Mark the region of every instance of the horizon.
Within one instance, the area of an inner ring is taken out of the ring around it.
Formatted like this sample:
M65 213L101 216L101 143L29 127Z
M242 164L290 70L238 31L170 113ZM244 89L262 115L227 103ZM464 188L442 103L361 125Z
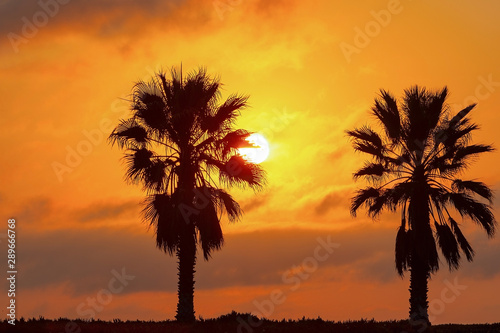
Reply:
M394 264L394 246L400 214L384 211L375 222L361 209L355 219L350 214L350 197L366 183L353 180L353 174L367 158L353 150L345 131L376 122L369 112L381 88L389 91L400 101L406 88L417 85L436 91L447 85L449 111L452 116L471 103L478 103L469 116L481 128L472 134L473 142L499 147L500 55L498 15L500 2L456 3L449 0L437 3L398 0L335 4L324 0L309 5L296 0L269 2L264 0L218 1L186 0L112 3L93 1L43 0L39 2L0 0L0 48L2 112L0 135L5 143L1 175L0 204L4 220L16 219L17 259L16 317L145 320L174 319L177 299L177 259L156 249L154 234L140 218L145 195L140 186L124 182L123 152L106 141L119 119L130 116L127 99L136 81L147 80L160 69L181 68L184 74L205 66L208 74L221 79L223 100L234 93L249 95L249 108L243 110L235 126L264 135L269 145L269 156L260 164L267 171L268 185L261 191L228 189L245 211L240 221L232 224L223 216L224 246L207 263L199 251L195 277L195 317L215 318L233 311L274 319L307 317L339 322L368 317L380 321L408 318L409 273L400 279ZM462 230L476 253L473 263L462 258L460 269L450 272L441 255L440 269L429 281L429 311L433 324L454 323L461 324L498 322L500 271L500 237L489 238L474 222L465 219ZM487 184L497 195L500 188L500 156L498 150L481 157L464 172L464 179L477 179ZM7 253L7 222L0 232L0 253ZM498 195L492 206L497 218L500 206Z

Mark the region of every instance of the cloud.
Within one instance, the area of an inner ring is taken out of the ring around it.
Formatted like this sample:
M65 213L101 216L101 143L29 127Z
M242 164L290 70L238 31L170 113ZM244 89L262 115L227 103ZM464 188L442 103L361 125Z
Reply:
M140 32L146 32L159 24L173 26L180 28L186 25L192 28L207 22L209 18L204 11L194 11L192 6L196 5L196 1L175 0L171 1L151 0L139 2L131 0L117 1L101 1L93 0L89 1L77 0L70 1L65 4L60 4L57 0L33 1L22 0L8 2L1 7L2 13L2 20L0 24L0 30L3 34L14 33L21 35L24 26L32 24L36 29L58 29L62 33L68 33L72 31L77 31L102 37L111 37L128 33L136 34Z
M41 230L45 228L53 230L75 227L79 228L83 223L87 227L99 228L104 223L111 221L135 220L139 219L141 206L137 199L128 199L121 202L114 200L103 201L90 203L85 207L77 207L67 206L62 203L58 202L47 196L41 196L24 200L18 207L16 212L12 216L16 219L32 229Z
M343 159L346 155L352 153L352 149L349 148L351 147L346 146L342 146L329 154L328 156L328 160L335 163L336 162Z
M268 203L271 196L270 192L267 193L262 195L258 195L252 198L245 201L241 204L242 209L245 213L256 209Z
M349 207L349 196L352 192L343 190L341 191L334 191L327 194L315 208L315 213L318 215L322 215L326 214L329 210L340 207Z
M319 269L328 269L336 273L326 277L330 280L344 280L389 283L398 278L394 265L394 230L378 228L374 225L367 224L341 231L311 230L269 230L227 235L225 245L222 250L214 253L209 263L199 257L195 275L197 288L203 290L231 287L276 285L283 284L283 274L291 269L297 269L312 256L319 244L319 240L341 244L324 262L320 262ZM73 231L69 230L32 234L24 232L18 236L20 265L19 269L24 289L29 290L65 284L76 295L97 291L108 283L111 270L125 268L126 272L137 277L126 292L164 291L175 292L177 284L177 266L175 257L171 257L155 248L154 235L150 232L135 233L105 229ZM500 245L497 241L482 249L472 270L464 270L464 274L487 278L500 274L500 268L490 264L499 253Z
M16 220L23 221L23 224L28 224L41 223L41 221L46 219L53 211L53 206L51 200L47 197L39 197L35 198L29 199L23 203L21 207L13 216Z
M254 2L253 8L254 12L260 16L271 19L278 17L282 17L282 16L287 14L294 9L297 5L296 0L281 0L271 1L263 0L259 0Z
M85 222L115 218L119 217L126 213L128 213L132 211L136 212L139 205L136 200L132 200L122 203L107 203L93 204L77 212L77 220L80 222Z

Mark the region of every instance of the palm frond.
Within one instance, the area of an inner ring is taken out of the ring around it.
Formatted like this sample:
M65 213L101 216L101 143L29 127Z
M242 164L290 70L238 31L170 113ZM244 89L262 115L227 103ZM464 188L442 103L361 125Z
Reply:
M373 187L366 187L368 188L358 190L355 195L351 200L351 207L350 211L352 216L356 216L357 211L361 205L365 205L368 207L370 207L374 199L378 198L380 195L380 190Z
M379 163L365 163L365 166L359 170L353 175L354 179L357 179L363 176L374 177L381 177L384 173L388 171L388 170L383 164Z
M362 142L354 142L353 145L354 149L357 151L369 154L377 158L378 159L383 159L382 149L380 149L380 147L375 146L371 144Z
M363 152L371 155L375 157L380 160L384 158L385 147L382 138L374 131L370 128L366 126L356 129L352 131L346 131L347 135L353 139L352 141L353 147L356 151Z
M466 107L460 111L451 119L449 123L450 127L454 127L461 123L472 109L477 105L475 103Z
M214 202L210 199L207 204L200 210L200 214L196 215L195 225L198 231L199 237L199 241L201 245L205 260L210 259L212 250L218 250L222 247L224 240L219 218Z
M469 181L464 181L459 179L455 179L452 183L452 189L458 192L474 193L480 196L489 201L490 205L492 203L493 193L489 187L482 182L467 180Z
M373 114L377 117L384 128L388 137L394 141L399 139L401 134L401 126L399 110L395 99L388 91L382 90L380 92L381 99L376 99L375 104L372 109Z
M150 195L145 199L144 203L144 207L142 211L143 216L144 220L149 222L151 226L152 225L156 224L161 213L170 202L170 196L166 194L153 194L155 195Z
M389 202L388 205L389 205L395 208L402 205L411 197L414 190L414 185L410 182L404 181L406 182L401 182L386 190Z
M403 124L405 135L405 140L408 147L411 150L421 149L427 138L430 130L426 116L427 116L427 108L430 98L430 94L423 88L416 85L405 90L405 94L403 100L404 101L402 109L405 116L405 120Z
M381 191L379 196L375 198L372 199L368 208L368 214L373 218L374 218L378 217L381 212L384 208L388 208L390 210L394 211L396 206L392 205L391 191L392 190L388 189L387 190L383 190Z
M232 131L228 133L220 140L218 140L217 145L220 145L222 149L222 156L227 156L228 153L236 149L249 147L250 148L254 146L246 140L251 133L245 130L237 129L239 130Z
M362 142L367 143L375 147L382 149L383 147L383 142L379 134L374 131L369 127L367 126L363 126L363 127L356 129L352 131L346 131L347 135L353 138L355 143L358 140Z
M225 212L228 216L230 222L235 222L241 217L242 213L241 207L239 205L233 198L231 195L222 189L217 188L209 186L202 186L197 188L196 192L207 200L208 199L217 209L221 216Z
M490 238L494 235L496 227L496 222L493 214L489 206L485 204L478 202L468 195L464 193L448 193L446 196L447 199L459 213L463 216L468 216L475 222L483 227Z
M171 255L176 252L179 245L179 236L184 223L178 207L178 200L176 200L176 194L172 197L166 194L155 194L147 197L144 203L145 205L143 212L144 220L149 222L155 229L157 247Z
M220 173L219 176L221 183L231 186L234 185L241 187L248 186L256 191L260 189L266 184L265 173L261 166L247 161L241 155L234 155L225 163L223 168L219 169Z
M140 82L134 87L132 108L136 117L142 120L147 127L153 130L160 132L166 130L168 120L166 112L166 105L162 95L155 81L149 82L151 83Z
M449 222L457 240L457 241L466 257L470 263L473 259L474 255L474 251L463 234L458 225L458 224L453 218L449 217Z
M445 161L435 161L434 165L432 166L438 169L441 175L447 176L451 176L455 175L463 170L467 165L462 162L453 162L449 163ZM436 163L436 162L440 162L441 164Z
M448 95L448 90L445 86L441 91L436 92L436 93L431 95L428 105L425 109L425 113L427 121L427 126L430 131L438 126L439 122L446 110L445 101Z
M457 148L453 158L453 163L457 163L465 161L470 158L473 157L477 156L479 154L486 152L490 152L494 151L494 149L491 145L475 144L477 145L472 145L464 146Z
M223 126L231 125L239 114L240 110L246 107L247 105L248 96L231 95L227 99L223 104L218 107L213 116L207 117L202 125L202 129L207 131L209 133L213 133L223 128Z
M130 142L135 146L144 147L148 140L148 134L145 128L141 126L132 118L125 120L121 120L119 124L113 131L108 138L111 144L113 145L116 143L120 148L124 148Z
M406 271L410 268L411 258L411 254L410 256L412 246L411 242L411 238L410 236L411 230L405 230L405 226L403 223L399 228L396 236L395 247L395 262L397 271L400 276L404 276L404 271Z
M442 253L446 260L449 266L450 270L457 269L460 263L460 253L458 249L458 245L455 236L450 228L447 224L440 224L435 222L436 233L439 246L440 246Z
M452 126L448 124L446 127L441 128L436 131L435 136L435 143L438 144L442 143L448 149L449 149L457 144L462 145L466 144L469 142L472 131L479 129L479 126L475 124L469 124L465 126Z
M127 165L126 178L130 180L135 181L144 178L144 173L152 164L151 158L153 157L153 152L145 148L130 148L131 153L125 155L124 159L125 159Z
M167 175L166 169L168 165L166 162L160 159L155 159L148 168L144 171L144 184L146 189L153 190L157 192L162 192L166 191L166 186L165 182Z
M242 215L242 211L240 205L235 201L231 195L223 190L219 189L217 191L217 196L222 206L227 214L230 221L233 222L237 221L241 216Z

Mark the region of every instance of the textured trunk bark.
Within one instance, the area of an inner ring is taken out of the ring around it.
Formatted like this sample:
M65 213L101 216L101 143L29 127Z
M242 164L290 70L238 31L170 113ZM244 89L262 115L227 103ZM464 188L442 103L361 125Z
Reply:
M428 316L428 280L429 276L428 267L418 256L414 250L411 257L410 278L410 300L409 298L410 306L410 322L415 329L416 332L429 332L430 328L430 324Z
M177 254L178 260L178 301L176 319L182 322L195 322L194 301L194 278L196 259L196 240L195 227L192 221L188 218L181 221L182 227ZM182 145L180 157L178 188L181 194L181 202L190 207L193 205L195 183L195 172L192 165L191 156L192 147L186 143Z
M412 195L409 207L409 220L412 231L411 247L410 251L410 300L410 322L414 328L415 332L430 332L430 324L428 316L428 279L430 276L430 262L433 251L434 243L434 239L430 228L428 194L426 188L425 179L422 168L418 167L414 174L415 191Z
M194 269L196 261L196 245L192 234L187 234L182 237L179 249L177 253L178 261L179 278L178 283L178 301L176 319L183 322L195 322L194 301Z

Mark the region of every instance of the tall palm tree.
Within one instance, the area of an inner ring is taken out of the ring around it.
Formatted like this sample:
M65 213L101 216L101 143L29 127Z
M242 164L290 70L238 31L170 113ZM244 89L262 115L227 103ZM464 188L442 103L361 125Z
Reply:
M149 82L139 82L134 86L131 103L132 114L129 119L121 120L110 136L110 141L126 151L125 159L127 167L126 178L134 183L140 182L147 193L143 217L155 230L157 247L171 255L176 254L178 261L178 301L176 319L180 321L194 321L194 271L198 243L201 247L205 260L209 259L212 251L220 249L223 244L223 235L220 223L222 213L226 212L230 221L238 220L242 212L237 202L217 184L247 186L255 190L259 189L265 184L265 174L261 167L245 160L236 152L238 148L250 145L245 139L250 133L241 129L233 130L233 124L242 109L246 108L248 96L231 95L223 103L219 103L221 96L219 79L208 76L204 68L192 73L184 79L173 68L169 79L164 72L156 73Z
M450 119L450 113L446 103L448 92L447 88L434 92L415 86L405 91L402 102L398 104L389 92L382 90L371 111L380 124L383 132L378 133L367 125L347 132L352 141L355 150L370 155L370 160L354 174L354 179L363 178L371 185L357 191L352 199L351 212L354 217L362 204L366 207L369 215L375 219L385 208L391 211L401 210L401 222L396 237L395 262L398 273L403 277L405 271L410 271L410 319L415 323L423 323L429 327L427 293L429 276L440 268L436 243L451 270L458 269L462 252L469 262L473 260L474 251L462 233L460 225L452 214L455 210L463 218L469 218L483 228L490 237L494 235L496 222L491 210L492 192L483 182L459 179L461 172L479 155L493 150L492 145L470 144L471 133L479 128L467 116L476 104L468 106Z

